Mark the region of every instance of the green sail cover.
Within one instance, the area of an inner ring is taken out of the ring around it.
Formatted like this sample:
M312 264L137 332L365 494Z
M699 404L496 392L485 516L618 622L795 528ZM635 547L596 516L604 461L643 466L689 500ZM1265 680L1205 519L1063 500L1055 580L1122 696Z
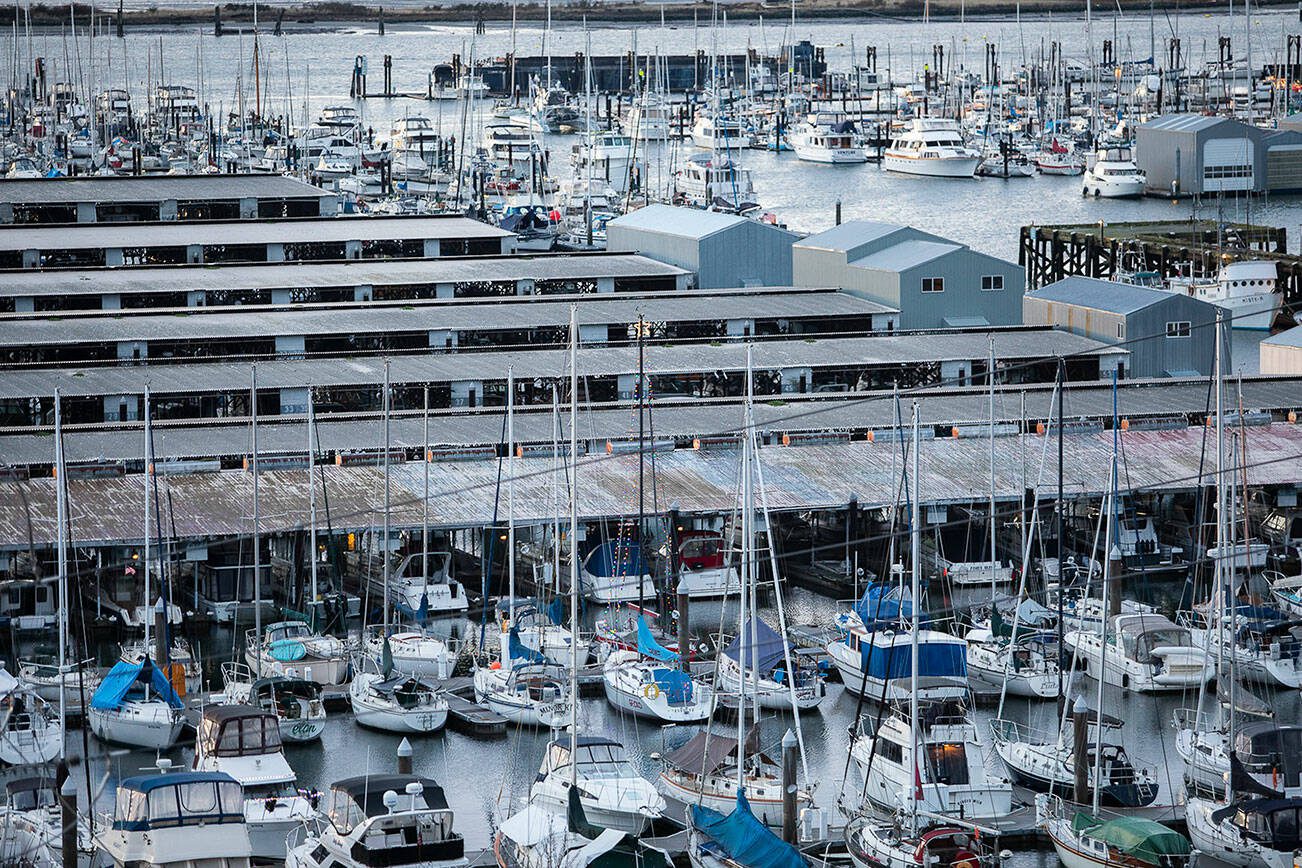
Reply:
M1189 856L1192 846L1184 836L1157 822L1145 819L1125 817L1103 821L1085 812L1077 812L1071 825L1076 832L1086 834L1148 864L1160 865L1163 857L1174 857Z

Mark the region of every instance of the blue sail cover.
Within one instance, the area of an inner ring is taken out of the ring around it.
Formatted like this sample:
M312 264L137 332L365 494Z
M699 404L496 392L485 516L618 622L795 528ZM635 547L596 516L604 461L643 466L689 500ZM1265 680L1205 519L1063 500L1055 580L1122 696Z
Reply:
M656 641L643 617L639 614L637 622L637 648L640 655L668 663L678 662L679 658L678 654L663 647Z
M148 685L157 696L174 708L183 708L183 703L174 691L163 672L156 667L147 658L140 664L119 661L103 679L92 698L91 707L102 710L117 710L134 689L140 689L137 685Z
M736 809L726 817L716 810L694 804L690 806L692 824L726 851L731 858L745 868L806 868L807 862L794 847L783 841L754 816L743 792L738 790Z
M584 567L591 575L601 577L625 577L647 575L648 571L639 543L632 540L619 539L605 541L591 552Z
M508 652L511 664L519 658L531 663L547 663L551 662L540 652L523 644L517 628L513 626L509 632L508 643Z
M877 622L896 622L902 619L911 619L913 614L912 601L906 597L902 589L896 586L874 583L868 586L863 596L854 606L854 612L865 626L870 626Z
M785 659L785 644L781 636L760 619L752 618L740 635L722 652L737 663L744 669L749 669L753 661L752 640L753 635L755 649L758 653L758 666L761 673L769 672Z
M671 705L679 705L691 702L693 695L691 679L689 675L677 669L660 668L654 670L653 675L656 685L665 694L668 701Z
M864 668L869 677L885 680L911 677L912 649L908 634L901 633L886 636L874 635L872 642L861 643L860 650ZM929 641L920 639L918 651L919 665L919 677L946 677L967 678L965 646L961 642L945 641ZM879 637L892 644L876 644Z

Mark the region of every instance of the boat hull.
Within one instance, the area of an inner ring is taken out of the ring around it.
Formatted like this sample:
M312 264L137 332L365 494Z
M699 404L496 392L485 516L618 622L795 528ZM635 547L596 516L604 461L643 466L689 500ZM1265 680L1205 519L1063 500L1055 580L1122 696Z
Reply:
M184 726L184 718L174 712L164 704L127 702L117 709L109 710L90 708L87 713L88 722L93 734L102 741L155 750L164 750L175 746Z

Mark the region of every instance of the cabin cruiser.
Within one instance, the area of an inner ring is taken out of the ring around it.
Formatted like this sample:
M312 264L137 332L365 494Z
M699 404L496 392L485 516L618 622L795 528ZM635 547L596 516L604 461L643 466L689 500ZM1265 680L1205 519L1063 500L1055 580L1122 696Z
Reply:
M322 108L317 121L318 125L344 130L354 130L362 125L362 117L357 109L352 106L344 105L329 105Z
M935 177L972 178L981 159L980 152L966 146L957 123L951 120L938 118L914 118L906 129L898 134L883 152L882 164L886 170L899 173Z
M439 551L426 554L421 552L409 555L400 562L390 577L390 595L399 612L409 618L433 617L446 614L464 612L468 609L468 601L464 586L450 577L452 558L450 551ZM428 575L424 573L426 560L429 564Z
M307 678L323 685L334 685L346 683L348 674L348 657L345 644L336 637L314 633L306 622L298 620L271 623L266 626L260 638L255 630L247 630L245 657L248 665L258 676L279 675Z
M472 676L476 701L517 725L543 727L555 729L565 726L571 718L569 679L565 668L538 660L534 662L522 662L514 666L495 661L491 666L477 668Z
M1105 198L1123 198L1140 196L1145 192L1146 176L1136 165L1130 147L1104 147L1097 151L1094 163L1084 172L1082 194Z
M655 586L639 542L621 535L619 538L603 542L593 549L583 561L580 573L580 586L585 597L596 603L605 604L656 598Z
M1090 630L1074 630L1065 634L1063 643L1084 661L1084 670L1090 676L1126 690L1138 692L1154 692L1201 687L1215 675L1214 662L1208 652L1195 645L1190 630L1174 623L1161 614L1122 614L1112 617L1106 645L1099 634Z
M436 152L441 142L441 137L436 127L428 118L421 116L409 116L395 120L391 128L389 141L391 149L395 152L410 152L422 155Z
M0 761L8 765L38 765L52 761L60 755L64 746L64 728L56 710L31 689L23 687L8 671L0 669L0 718L4 719L0 727Z
M868 154L851 121L845 120L825 122L820 114L794 127L787 135L787 140L798 159L813 162L833 164L855 164L867 162Z
M981 742L963 704L957 700L921 703L916 729L923 756L918 756L911 744L908 706L895 705L873 732L861 720L860 731L851 746L851 755L865 777L864 796L878 808L891 813L905 807L902 800L918 793L918 808L934 814L950 815L975 821L1005 816L1012 811L1012 782L991 777L986 771Z
M1066 868L1138 868L1145 865L1154 868L1178 868L1189 863L1192 847L1184 836L1155 821L1133 816L1125 816L1106 820L1081 811L1069 813L1059 797L1041 793L1036 799L1036 824L1048 834L1060 860Z
M1188 617L1195 645L1201 648L1212 649L1222 657L1223 664L1230 663L1241 678L1274 687L1294 689L1302 688L1302 620L1270 607L1237 604L1225 611L1218 630L1215 609L1192 612Z
M590 176L594 182L603 182L620 195L640 189L645 173L645 163L636 156L637 149L633 138L621 133L610 131L593 132L586 134L573 148L573 178L586 180Z
M1216 305L1224 310L1232 328L1249 330L1270 331L1283 303L1283 294L1277 290L1278 270L1275 262L1270 260L1242 260L1224 263L1214 279L1177 276L1169 279L1167 285L1169 289Z
M498 164L518 169L523 168L527 170L532 162L536 162L540 167L544 159L542 147L537 141L532 130L509 120L496 120L485 125L482 134L482 147L486 149L490 158Z
M290 831L315 817L315 798L302 793L294 787L297 777L284 755L278 718L273 714L248 705L216 705L205 708L198 729L193 769L198 772L226 773L241 786L244 799L243 809L252 855L255 859L279 859L284 855L286 837Z
M636 772L620 743L602 737L576 737L576 754L571 754L570 738L556 739L549 744L536 780L531 787L530 803L562 816L568 810L571 773L575 773L582 809L591 822L604 828L640 835L644 833L652 820L662 815L665 809L665 801L652 784Z
M667 753L663 759L663 768L658 781L662 791L671 798L685 805L699 804L720 811L727 810L734 804L737 790L738 741L736 737L717 732L702 730L680 747ZM782 823L782 772L780 764L759 749L757 730L753 728L747 735L741 761L748 801L757 809L758 819L769 826L780 827ZM797 792L798 809L813 806L813 795L805 789Z
M675 181L675 188L678 195L689 204L702 208L738 213L755 210L759 207L755 201L755 193L750 172L725 155L694 154L685 159L683 169L678 172Z
M183 703L162 671L146 659L139 663L119 661L104 678L92 698L87 717L91 731L101 740L155 750L166 750L175 745L185 725L185 719L182 714Z
M371 868L376 865L391 868L464 868L468 865L462 836L453 830L453 815L442 788L432 779L402 774L356 776L333 783L327 798L326 821L292 835L284 849L286 868Z
M622 129L625 134L641 141L666 141L670 136L670 110L668 104L657 94L645 92L627 110L623 119Z
M0 810L0 836L0 865L42 866L38 852L44 846L55 856L50 868L59 868L62 864L62 811L53 777L42 775L37 777L13 778L6 781L4 789L4 803ZM73 816L77 831L77 851L88 855L94 852L91 824L85 816ZM12 837L7 834L15 825L25 833ZM20 840L28 843L29 847L25 850L16 846Z
M356 722L360 725L370 728L407 734L429 734L441 730L447 721L449 702L435 685L416 675L398 674L387 668L382 669L369 659L363 659L358 666L349 689L349 697Z
M702 112L696 117L691 130L691 140L696 147L711 150L729 150L749 148L754 144L754 137L744 129L740 121L725 115L718 115L708 112Z
M252 706L276 715L279 722L281 738L283 742L302 743L318 740L325 727L326 713L322 698L322 686L316 682L283 676L256 678L248 667L234 662L227 662L222 665L224 687L223 694L213 697L214 702Z
M251 864L251 848L244 812L244 797L240 786L229 774L206 772L176 772L168 774L142 775L128 778L117 784L115 814L97 819L94 840L96 847L106 854L116 868L133 868L146 865L161 868L248 868ZM169 761L159 760L163 768L171 767Z
M692 598L704 598L732 596L740 591L740 577L737 569L727 556L726 546L722 535L713 531L684 531L678 535L678 559L679 571L677 593L687 595Z
M890 821L882 821L869 814L860 814L846 825L844 835L848 853L854 868L917 868L920 864L939 868L998 868L1000 858L988 848L970 825L958 826L920 819L915 829L910 829L905 818L898 817Z
M723 691L758 702L761 708L779 711L791 711L794 707L803 710L818 706L825 694L825 686L815 666L804 665L795 649L790 649L783 637L758 618L752 618L742 632L721 652L717 662L718 685ZM794 674L787 671L788 661L795 669Z

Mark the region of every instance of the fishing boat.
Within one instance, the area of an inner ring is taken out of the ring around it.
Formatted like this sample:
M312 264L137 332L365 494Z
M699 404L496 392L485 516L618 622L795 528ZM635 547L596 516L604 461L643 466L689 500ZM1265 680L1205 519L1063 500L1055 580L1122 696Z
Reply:
M554 740L548 746L536 780L531 787L529 802L563 817L568 808L570 791L577 788L584 813L591 822L604 828L641 836L646 831L651 821L664 813L665 801L655 787L634 769L622 744L603 737L582 736L576 738L573 753L569 738Z
M556 728L564 726L570 717L568 679L564 667L545 662L520 662L513 666L496 662L489 666L477 668L472 676L476 701L518 725Z
M825 696L825 686L816 666L806 665L800 655L789 647L783 637L758 618L752 617L737 637L722 650L717 662L717 672L720 688L726 692L740 695L743 691L758 702L761 708L779 711L790 711L793 707L804 710L816 707Z
M207 772L177 772L129 777L117 785L114 815L98 818L94 835L95 844L117 868L133 868L144 865L160 868L249 868L252 852L244 812L244 798L239 784L228 774ZM164 769L171 766L166 760L159 761Z
M272 674L306 678L323 685L343 684L347 681L349 660L345 643L336 637L315 633L306 622L301 620L287 620L266 625L260 637L256 628L246 632L246 662L252 671L261 676Z
M1095 814L1079 811L1068 817L1062 800L1056 796L1041 794L1036 797L1037 825L1048 834L1060 861L1068 868L1176 868L1188 864L1192 850L1188 838L1152 820L1130 816L1103 820Z
M57 711L36 693L24 687L7 671L0 669L0 717L4 721L0 726L0 762L13 766L36 765L52 761L60 755L64 745L64 728Z
M685 594L694 599L731 596L740 590L740 579L736 567L727 556L725 543L722 535L714 531L692 530L678 533L678 560L679 570L677 594Z
M1223 263L1214 278L1173 277L1167 281L1167 288L1216 305L1226 311L1231 327L1237 329L1268 331L1272 328L1283 303L1283 295L1277 289L1279 271L1273 260L1240 260Z
M282 844L286 868L405 868L463 868L468 865L463 837L453 829L454 816L442 788L432 779L404 774L378 774L353 777L333 783L327 796L326 819L314 828L303 828Z
M757 730L753 728L747 734L744 748L739 757L737 738L723 733L705 730L699 732L680 747L664 755L658 783L667 796L685 805L700 805L718 811L724 811L735 805L738 782L738 763L749 803L757 807L759 821L767 826L780 827L782 823L782 771L780 765L760 749ZM813 806L813 794L804 788L797 792L797 809Z
M886 170L903 174L951 178L972 178L981 159L980 152L966 146L957 123L949 119L924 117L912 119L907 127L897 135L883 152L882 165Z
M608 655L603 664L603 683L608 703L639 716L671 723L701 722L713 714L715 695L710 685L681 668L679 654L659 646L643 618L639 617L637 651L617 650Z
M621 535L615 539L605 541L596 546L583 561L580 576L580 586L585 597L598 604L606 604L656 598L654 582L638 541Z
M92 698L87 717L91 732L104 741L155 750L166 750L175 745L185 725L185 719L181 712L183 703L161 670L147 658L139 663L118 661L104 678Z
M1096 153L1094 161L1083 174L1082 195L1106 198L1127 198L1141 196L1145 190L1146 176L1136 165L1129 146L1100 148Z
M724 154L693 154L685 159L682 169L675 176L675 192L684 202L696 207L741 214L758 209L751 173Z
M695 147L713 151L742 149L751 147L754 142L753 136L744 129L740 121L726 115L703 112L695 119L690 132L692 142Z
M359 665L349 689L349 697L356 722L364 727L407 734L430 734L442 729L447 719L450 704L435 685L416 675L396 674L391 668L382 670L369 659L364 659Z
M1112 617L1107 642L1095 631L1073 630L1064 635L1064 644L1084 661L1084 669L1089 676L1126 690L1138 692L1157 692L1197 688L1207 683L1215 674L1215 663L1204 649L1195 646L1191 631L1174 623L1161 614L1122 614Z
M291 831L316 816L316 797L300 791L295 787L297 776L284 756L279 721L275 715L249 705L216 705L204 709L198 728L193 766L195 772L226 773L242 788L244 815L252 856L260 860L284 858L286 837Z
M318 740L324 730L327 715L322 698L322 686L316 682L283 676L270 676L258 679L245 665L228 661L222 665L224 689L222 695L213 697L214 702L254 706L277 716L282 742L305 743Z

